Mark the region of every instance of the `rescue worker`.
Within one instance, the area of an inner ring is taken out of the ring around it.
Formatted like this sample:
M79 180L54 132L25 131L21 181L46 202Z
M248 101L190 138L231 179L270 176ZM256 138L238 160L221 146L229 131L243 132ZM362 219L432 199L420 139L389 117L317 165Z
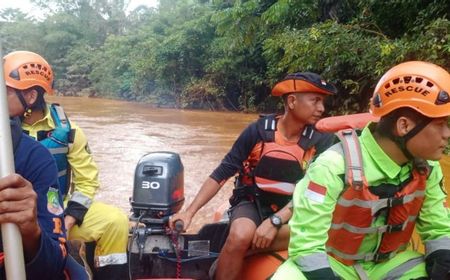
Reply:
M23 133L18 118L12 118L10 122L14 155L15 173L4 177L0 179L0 223L13 223L17 225L22 239L26 278L32 280L51 279L60 280L65 278L63 270L65 266L66 259L65 232L63 221L63 206L62 197L58 190L57 167L49 151L41 145ZM7 87L7 96L11 112L17 111L16 105L20 104L15 94L15 89ZM6 279L4 263L3 247L0 230L0 279Z
M92 200L99 186L98 177L98 170L90 152L85 134L74 122L68 120L61 106L55 104L47 105L44 97L45 93L52 94L53 73L50 65L38 54L25 51L16 51L5 56L5 76L7 76L6 84L17 89L16 94L25 112L22 118L22 127L26 133L39 141L51 151L57 163L59 175L59 183L61 192L68 202L64 213L66 226L69 240L82 240L86 242L96 241L94 279L123 279L128 277L127 268L127 256L126 251L128 236L128 220L124 212L115 207ZM69 186L73 185L73 191Z
M216 263L217 269L211 271L215 279L238 279L248 249L263 251L287 249L289 237L289 230L286 224L291 216L290 201L295 184L302 176L309 162L316 153L330 145L331 135L318 133L313 126L321 117L324 112L324 101L326 97L336 93L336 88L314 73L305 72L287 75L285 79L276 84L272 90L272 95L282 97L284 101L284 114L279 116L271 115L262 118L251 124L243 131L221 163L206 180L193 201L184 212L177 213L170 219L172 229L175 221L182 220L186 229L195 213L213 197L230 177L238 173L231 201L229 233Z
M442 171L438 161L441 157L450 137L449 119L450 111L450 74L438 65L419 61L410 61L395 66L385 73L376 86L370 105L371 114L380 118L378 123L367 124L358 138L352 130L340 131L341 142L324 152L312 163L303 179L298 183L293 196L293 216L289 223L291 231L289 247L289 258L277 271L273 279L449 279L450 263L450 214L447 207ZM418 252L406 249L415 227L425 246L425 257Z

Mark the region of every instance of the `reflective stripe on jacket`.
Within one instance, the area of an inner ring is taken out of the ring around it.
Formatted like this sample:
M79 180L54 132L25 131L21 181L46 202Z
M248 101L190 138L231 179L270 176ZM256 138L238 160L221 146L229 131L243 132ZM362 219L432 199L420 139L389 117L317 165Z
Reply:
M415 223L423 202L427 177L430 169L413 166L412 174L407 183L401 186L400 190L395 193L381 197L371 192L364 175L361 158L361 152L358 139L354 130L339 132L342 147L340 151L344 153L346 164L346 188L338 200L333 215L331 227L328 233L327 252L342 263L352 265L356 260L375 261L381 261L393 257L397 252L405 249L411 237ZM383 234L377 251L364 254L358 252L364 237L371 233ZM385 225L373 225L372 221L378 215L387 215ZM394 186L388 186L391 190Z
M328 235L337 203L345 189L345 162L343 153L331 148L319 155L310 166L304 178L297 184L293 196L293 215L289 222L290 232L289 255L299 266L302 271L312 271L330 266L326 257ZM427 179L423 202L416 220L416 230L426 247L427 254L440 249L450 249L450 214L445 205L446 195L442 188L443 175L439 163L435 161L426 161L432 169ZM381 184L388 184L392 186L399 186L411 177L412 162L400 166L385 154L372 135L372 126L370 125L363 130L359 139L361 146L361 154L365 177L370 188L376 190ZM376 253L383 233L373 232L366 234L357 252L363 254ZM386 226L386 215L379 215L372 218L370 227ZM316 197L309 194L316 189L311 186L320 186L320 193L316 191Z

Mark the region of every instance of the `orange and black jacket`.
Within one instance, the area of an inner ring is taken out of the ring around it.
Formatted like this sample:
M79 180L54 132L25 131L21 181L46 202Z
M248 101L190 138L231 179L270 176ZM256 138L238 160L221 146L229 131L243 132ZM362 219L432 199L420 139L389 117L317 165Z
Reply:
M246 168L250 165L251 168L257 166L259 160L264 147L265 143L281 142L276 137L277 131L275 126L280 116L271 115L267 115L252 123L242 132L233 145L231 149L226 155L219 166L209 176L221 185L222 185L231 177L237 173L242 174L247 174ZM325 150L332 145L335 138L333 134L319 132L312 126L306 126L300 137L299 143L291 143L291 145L298 145L301 150L305 152L303 160L308 162L302 163L298 169L301 174L300 178L296 178L296 181L300 180L304 173L305 168L313 155L318 154ZM272 162L274 169L280 168L280 162ZM279 149L283 149L283 145L286 146L286 142L281 144Z

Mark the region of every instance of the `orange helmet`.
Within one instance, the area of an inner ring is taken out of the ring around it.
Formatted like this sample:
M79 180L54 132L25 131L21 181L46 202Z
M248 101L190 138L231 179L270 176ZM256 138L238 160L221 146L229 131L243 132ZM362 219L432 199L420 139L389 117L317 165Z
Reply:
M283 80L279 82L273 87L272 92L272 96L281 96L286 94L295 93L317 93L329 95L337 94L337 90L334 85L331 84L322 79L320 75L314 73L308 72L303 72L301 73L295 73L287 75Z
M404 107L409 107L428 117L433 118L445 117L450 115L450 74L442 68L434 64L421 61L410 61L395 66L385 73L376 86L373 96L370 103L370 110L373 115L378 117L382 117L396 109Z
M4 56L4 77L6 85L15 89L24 90L35 86L39 86L49 94L53 94L53 84L54 76L51 67L45 59L36 53L25 51L15 51Z

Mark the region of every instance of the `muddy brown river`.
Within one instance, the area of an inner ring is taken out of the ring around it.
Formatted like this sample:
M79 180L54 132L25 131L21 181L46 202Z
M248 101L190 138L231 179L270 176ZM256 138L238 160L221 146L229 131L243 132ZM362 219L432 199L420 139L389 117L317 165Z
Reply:
M257 118L257 115L238 113L181 110L154 108L150 105L121 101L94 98L74 97L51 97L48 101L60 103L64 108L69 118L77 123L84 131L89 141L89 145L95 160L99 167L99 177L101 188L96 196L96 200L116 205L128 213L130 209L129 198L132 194L135 167L140 157L150 152L161 151L169 151L179 153L184 166L185 190L186 206L193 198L203 182L221 160L243 128L249 123ZM212 219L212 214L218 206L228 199L232 189L232 180L229 180L215 198L196 214L189 231L199 230L200 225Z
M243 128L257 118L257 114L251 114L167 109L155 108L149 105L130 102L94 98L76 97L51 97L48 101L60 103L64 108L69 118L77 123L84 131L88 138L91 150L100 170L99 177L101 188L96 196L96 200L112 204L129 213L130 209L129 198L132 194L133 188L134 169L140 157L150 152L161 151L170 151L180 154L184 167L186 205L191 202L203 182L221 160ZM215 198L197 213L189 230L192 232L198 230L202 224L212 220L213 214L217 207L227 200L232 190L232 179L230 179ZM447 189L450 189L450 157L446 157L441 161L447 180Z

